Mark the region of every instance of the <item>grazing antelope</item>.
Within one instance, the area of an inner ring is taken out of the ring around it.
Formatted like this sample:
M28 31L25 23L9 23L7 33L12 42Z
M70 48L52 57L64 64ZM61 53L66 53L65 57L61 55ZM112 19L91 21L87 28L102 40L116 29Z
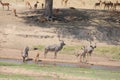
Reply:
M32 9L32 7L29 1L27 1L25 2L26 8L28 5L29 9Z
M46 58L47 53L51 51L55 52L54 53L54 59L58 58L57 57L57 53L61 50L62 50L63 46L65 45L64 41L61 41L60 44L48 45L50 46L45 47L44 54L44 58Z
M40 54L38 52L35 58L35 63L38 63L39 57Z
M37 1L34 5L34 9L38 9L37 8L39 2Z
M25 47L22 53L23 62L25 62L26 56L28 59L28 55L29 47L27 47L29 46Z
M8 3L4 3L0 0L1 5L3 6L3 10L4 10L4 6L7 6L9 11L9 8L10 4Z
M92 55L93 52L96 47L96 42L95 44L91 44L91 43L90 41L90 45L84 46L82 47L82 51L80 53L78 52L74 55L78 56L76 57L80 56L80 62L87 62L88 61L88 57Z
M64 5L67 6L68 0L62 0L61 3L62 5L66 4Z

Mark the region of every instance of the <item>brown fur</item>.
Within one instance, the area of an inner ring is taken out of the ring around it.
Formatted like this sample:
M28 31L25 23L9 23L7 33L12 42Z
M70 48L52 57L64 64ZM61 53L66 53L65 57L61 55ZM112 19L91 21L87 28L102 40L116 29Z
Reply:
M9 11L9 8L10 4L8 3L3 3L1 0L0 2L3 7L3 11L4 10L4 6L7 6Z
M44 7L44 3L40 4L42 5L42 10Z
M39 2L37 1L34 5L34 9L37 9L38 5Z
M62 0L61 2L62 6L64 3L66 7L67 6L68 0Z
M107 7L108 11L111 7L112 9L114 4L110 1L111 2L105 2L104 0L103 5L104 3L104 8L105 10Z
M39 17L39 21L43 23L43 22L47 21L47 20L44 15L42 15Z
M32 7L29 1L27 1L26 0L25 5L29 7L29 9L32 9Z
M17 16L16 9L13 9L13 12L15 16Z
M113 8L116 10L117 7L120 7L120 4L117 0L115 4L114 2Z
M38 52L35 58L35 63L38 63L39 57L40 54Z
M101 4L101 0L97 3L95 3L95 9L98 5L99 8Z

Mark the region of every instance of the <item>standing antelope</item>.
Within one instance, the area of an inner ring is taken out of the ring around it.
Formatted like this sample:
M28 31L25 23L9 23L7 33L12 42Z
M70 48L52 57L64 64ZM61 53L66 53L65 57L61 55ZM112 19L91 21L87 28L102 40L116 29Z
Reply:
M17 16L16 9L13 9L14 16Z
M41 4L43 10L44 7L44 3Z
M67 6L68 0L62 0L61 2L62 6L64 3L66 7Z
M114 6L114 5L111 1L107 2L104 1L103 3L104 5L104 9L108 8L108 10Z
M56 59L57 55L57 54L61 49L62 51L63 46L65 45L64 41L61 41L60 44L48 45L50 46L45 47L44 56L45 59L46 57L46 56L49 51L53 51L54 53L54 59Z
M4 3L0 0L1 5L3 6L3 10L4 10L4 6L7 6L9 11L9 8L10 4L8 3Z
M35 63L38 63L39 57L40 54L38 52L35 58Z
M92 55L93 52L96 47L96 42L95 44L91 44L91 43L90 41L90 45L84 46L82 47L82 51L80 53L78 52L74 55L78 56L76 57L80 56L80 62L85 62L83 61L87 62L88 61L88 57Z
M34 9L38 9L37 8L39 2L37 1L34 5Z
M118 6L119 9L120 5L120 4L117 0L115 4L114 2L113 8L116 10Z
M102 0L101 2L101 0L97 3L95 3L94 7L95 5L95 9L98 5L99 8L101 5Z
M25 2L26 8L28 5L29 9L32 9L32 7L29 1L27 1Z
M28 59L28 55L29 47L27 47L29 46L25 47L22 53L23 62L25 62L25 58L27 57Z

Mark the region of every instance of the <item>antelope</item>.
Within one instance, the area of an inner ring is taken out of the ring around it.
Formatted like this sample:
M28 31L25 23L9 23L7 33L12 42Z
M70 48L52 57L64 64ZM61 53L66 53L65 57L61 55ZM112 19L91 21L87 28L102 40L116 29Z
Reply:
M114 2L114 9L116 10L117 7L120 7L120 4L117 0L115 4Z
M92 55L93 52L96 47L96 42L93 46L93 43L92 45L90 41L90 45L87 45L82 47L82 51L79 53L78 51L75 55L76 57L80 56L80 62L84 62L84 59L86 63L88 61L88 57ZM86 57L87 57L87 58L86 59Z
M111 8L112 9L114 4L114 2L113 4L110 0L109 5Z
M38 63L39 57L40 54L38 52L35 58L35 63Z
M62 6L64 3L66 7L67 6L68 0L62 0L61 2Z
M25 5L29 7L29 9L32 9L32 7L29 1L27 1L26 0Z
M9 8L10 4L8 3L3 3L1 0L0 2L3 7L3 11L4 10L4 6L7 6L9 11Z
M102 0L101 2L101 0L97 3L95 3L94 7L95 5L95 9L98 5L100 8Z
M37 1L34 5L34 9L38 9L37 8L39 2Z
M104 9L107 7L109 11L110 7L112 8L114 4L110 1L111 2L105 2L104 0L103 5L104 3Z
M22 52L23 63L24 61L25 63L26 56L28 58L29 47L27 45Z
M17 16L16 9L13 9L14 16Z
M58 58L57 57L57 53L61 50L62 50L63 46L65 45L64 41L61 41L60 44L48 45L50 46L45 47L44 54L44 58L46 58L47 53L51 51L55 52L54 53L54 59Z
M42 10L44 7L44 3L40 4L42 5Z

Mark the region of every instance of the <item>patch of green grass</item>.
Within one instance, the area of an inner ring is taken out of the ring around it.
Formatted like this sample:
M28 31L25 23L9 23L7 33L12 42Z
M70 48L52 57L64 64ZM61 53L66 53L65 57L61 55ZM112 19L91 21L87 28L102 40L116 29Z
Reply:
M19 68L19 67L23 68L27 70L32 70L36 72L43 72L50 73L50 74L54 72L55 73L58 75L60 74L72 76L77 77L85 77L97 79L106 80L119 80L120 78L120 71L115 71L103 70L99 70L87 68L80 68L66 67L58 66L44 65L30 64L17 64L11 63L11 65L7 63L6 66L8 65L9 66L13 68ZM0 63L1 65L1 61Z
M95 49L95 53L98 53L102 55L103 54L107 56L112 57L114 59L120 59L120 46L101 46L103 47L98 47Z
M0 62L0 66L18 66L20 64L16 64L7 62Z
M0 72L0 78L3 78L9 80L34 80L34 78L30 76L21 75L17 74L1 74Z

